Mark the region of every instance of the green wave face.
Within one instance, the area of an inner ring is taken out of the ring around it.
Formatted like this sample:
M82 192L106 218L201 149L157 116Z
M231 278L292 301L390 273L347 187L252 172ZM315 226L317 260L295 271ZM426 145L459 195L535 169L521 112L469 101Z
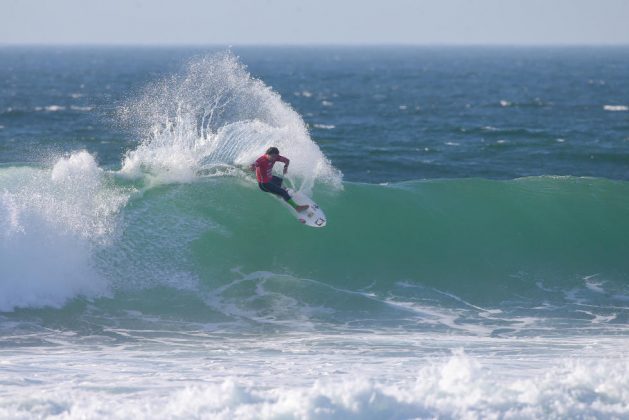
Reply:
M587 276L597 275L624 284L628 271L629 187L627 183L595 179L559 178L542 177L509 181L467 180L419 181L384 186L346 183L343 191L315 190L314 197L328 214L329 224L325 229L308 229L298 224L281 203L248 183L234 178L213 179L192 184L161 187L132 202L125 211L126 228L122 243L138 243L136 260L157 259L165 265L190 271L209 287L219 286L234 277L234 273L269 272L316 280L331 285L355 290L368 287L385 293L399 282L439 287L480 302L494 302L535 288L535 281L560 286L575 284ZM160 239L155 232L158 225L165 236Z

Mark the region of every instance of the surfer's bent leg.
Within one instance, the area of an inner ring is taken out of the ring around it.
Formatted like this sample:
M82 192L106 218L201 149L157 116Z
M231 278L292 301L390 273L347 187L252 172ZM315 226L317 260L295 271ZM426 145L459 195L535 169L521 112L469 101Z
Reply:
M296 203L285 189L280 186L283 179L274 176L272 182L268 183L259 183L259 188L263 191L271 193L280 196L296 210L299 212L303 211L309 207L308 205L301 206ZM279 185L277 184L279 180Z
M291 199L291 197L286 190L273 183L259 183L259 188L263 191L271 193L280 196L286 201L292 200Z

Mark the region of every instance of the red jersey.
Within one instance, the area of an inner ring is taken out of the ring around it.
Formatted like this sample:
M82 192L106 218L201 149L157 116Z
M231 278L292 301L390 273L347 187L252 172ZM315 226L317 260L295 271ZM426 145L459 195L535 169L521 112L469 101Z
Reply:
M259 183L267 183L271 182L273 165L278 161L288 165L289 161L290 160L280 155L273 161L268 158L266 154L256 160L254 164L255 168L256 176Z

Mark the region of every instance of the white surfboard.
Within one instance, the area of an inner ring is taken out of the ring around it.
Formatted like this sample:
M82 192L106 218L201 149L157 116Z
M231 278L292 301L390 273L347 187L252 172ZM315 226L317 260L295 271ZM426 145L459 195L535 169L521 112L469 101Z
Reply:
M300 192L287 187L286 189L289 193L295 202L300 205L309 205L308 209L301 212L298 212L291 206L287 204L294 216L302 223L308 226L319 228L326 226L327 220L323 211L311 198Z

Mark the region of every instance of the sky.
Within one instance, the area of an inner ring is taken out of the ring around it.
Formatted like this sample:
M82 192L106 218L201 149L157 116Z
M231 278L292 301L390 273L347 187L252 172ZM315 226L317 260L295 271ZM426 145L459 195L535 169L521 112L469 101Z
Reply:
M97 0L0 0L0 44L120 44L163 45L301 45L305 44L332 45L414 44L422 45L619 45L629 45L629 0Z

